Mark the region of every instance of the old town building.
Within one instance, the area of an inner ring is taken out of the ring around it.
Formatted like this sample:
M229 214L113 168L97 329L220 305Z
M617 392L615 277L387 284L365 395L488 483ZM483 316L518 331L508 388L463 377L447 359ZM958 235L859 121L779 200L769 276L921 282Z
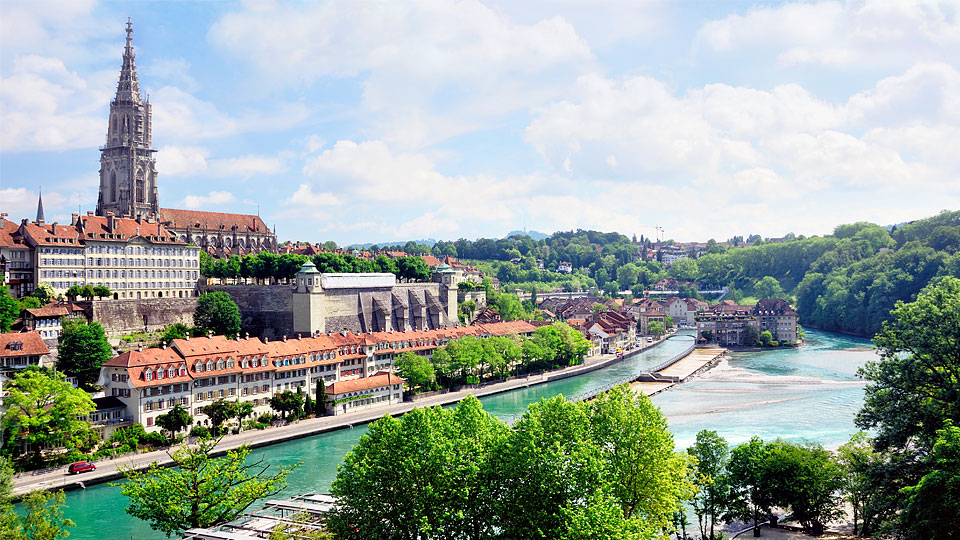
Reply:
M128 21L126 29L126 41L116 95L111 103L105 145L101 148L99 193L96 216L107 217L112 213L115 217L148 220L160 223L181 243L195 245L217 256L263 251L277 252L276 232L270 230L260 217L255 215L161 208L159 201L158 176L156 168L156 151L152 146L152 107L149 100L144 100L140 90L132 41L132 24Z
M337 333L277 340L262 340L250 337L233 339L215 336L174 340L170 346L129 351L104 363L97 384L104 387L105 396L116 398L125 404L125 410L116 416L144 425L148 431L157 431L156 417L179 405L188 409L198 424L209 425L209 420L201 408L220 399L251 402L255 415L271 412L270 398L285 391L299 391L316 399L318 381L325 381L328 413L338 414L399 402L402 398L402 380L390 374L396 358L407 351L429 358L436 348L445 346L450 340L466 336L531 335L537 328L524 320L486 325L402 332Z

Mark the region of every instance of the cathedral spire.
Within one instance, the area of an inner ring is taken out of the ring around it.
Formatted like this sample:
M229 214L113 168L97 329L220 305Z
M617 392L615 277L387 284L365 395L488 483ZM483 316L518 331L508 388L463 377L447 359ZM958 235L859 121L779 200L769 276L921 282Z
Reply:
M126 101L138 103L142 100L137 75L135 63L135 56L132 43L132 23L129 17L126 26L126 43L123 55L123 61L118 84L116 98L118 102Z
M42 188L38 195L38 204L36 220L37 222L41 222L45 221L42 201Z

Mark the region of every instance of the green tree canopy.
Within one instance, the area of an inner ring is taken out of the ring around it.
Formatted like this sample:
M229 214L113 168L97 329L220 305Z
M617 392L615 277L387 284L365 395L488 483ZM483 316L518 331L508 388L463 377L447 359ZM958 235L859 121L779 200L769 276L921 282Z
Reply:
M169 412L156 416L156 425L165 430L171 433L171 439L175 438L177 433L186 429L192 424L193 418L182 405L177 404Z
M58 339L58 357L57 368L68 375L77 377L79 383L88 387L94 384L98 380L102 364L109 360L113 357L113 350L106 338L103 327L98 322L90 323L83 319L77 317L63 318L63 330Z
M248 462L249 448L245 446L230 451L222 458L212 458L210 454L220 440L201 439L195 446L183 445L171 454L175 467L163 466L155 462L145 471L120 468L127 481L119 484L122 494L129 498L128 514L148 522L152 528L165 534L169 537L191 528L210 527L231 521L239 516L256 501L277 494L287 486L286 477L299 463L278 466L277 473L267 474L269 466L261 461Z
M395 367L399 376L407 381L407 385L411 388L417 388L428 389L432 386L436 379L434 367L428 359L417 355L410 351L406 351L397 358L395 362Z
M875 429L877 448L906 449L914 444L929 450L948 420L960 425L960 332L960 279L949 275L925 288L913 303L898 303L874 341L880 352L881 360L868 362L859 373L870 382L866 389L864 405L857 418L858 425L866 429Z
M703 430L697 433L695 445L687 449L688 453L696 459L696 473L693 480L698 490L690 502L697 516L701 539L708 540L718 540L716 526L727 508L729 499L729 477L726 469L729 456L729 447L726 440L715 431Z
M19 318L20 312L20 305L18 301L13 298L6 286L0 284L0 333L4 333L9 332L15 320Z
M82 447L90 441L91 432L89 424L80 418L95 410L95 406L88 394L66 382L62 375L53 375L39 369L25 369L16 374L13 380L4 384L4 389L7 394L3 402L7 408L1 419L5 438L12 440L18 437L33 445L35 462L39 465L42 461L43 447L64 447L75 448ZM4 444L3 452L18 451L20 446Z
M241 331L241 318L238 306L227 293L219 291L203 293L199 298L194 316L194 325L206 332L211 331L216 335L234 336Z
M208 416L212 425L212 431L214 436L221 436L222 427L226 421L237 417L239 410L239 406L238 401L219 399L211 403L200 408L202 413Z
M298 392L293 392L288 390L273 396L270 400L270 404L271 408L281 413L285 420L292 414L295 420L299 416L298 411L302 411L303 403L303 394Z

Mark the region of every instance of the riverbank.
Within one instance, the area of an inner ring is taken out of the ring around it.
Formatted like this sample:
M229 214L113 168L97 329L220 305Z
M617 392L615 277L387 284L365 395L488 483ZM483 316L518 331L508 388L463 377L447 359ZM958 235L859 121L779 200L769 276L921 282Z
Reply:
M615 354L599 355L587 358L583 364L472 388L430 396L413 401L344 415L305 419L283 426L242 432L237 435L225 435L213 453L220 455L244 445L257 448L369 423L386 415L397 416L405 413L416 407L425 407L454 404L468 396L483 397L573 377L608 367L662 344L669 338L665 337L654 342L632 350L618 358ZM171 463L168 450L164 449L140 454L131 454L94 462L97 467L95 471L78 475L67 475L67 466L24 473L14 478L13 494L17 496L38 489L49 490L58 489L71 490L123 478L120 469L145 469L154 461L165 465Z

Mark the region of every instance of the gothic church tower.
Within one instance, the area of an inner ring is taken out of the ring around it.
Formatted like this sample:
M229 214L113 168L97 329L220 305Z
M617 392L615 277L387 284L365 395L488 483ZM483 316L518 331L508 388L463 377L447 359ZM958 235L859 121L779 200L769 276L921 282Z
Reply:
M128 18L126 43L116 96L111 103L106 143L101 149L100 187L96 215L105 216L109 211L120 217L145 218L158 215L159 211L155 149L151 148L152 130L152 119L151 104L142 98L137 77L132 42L132 25Z

